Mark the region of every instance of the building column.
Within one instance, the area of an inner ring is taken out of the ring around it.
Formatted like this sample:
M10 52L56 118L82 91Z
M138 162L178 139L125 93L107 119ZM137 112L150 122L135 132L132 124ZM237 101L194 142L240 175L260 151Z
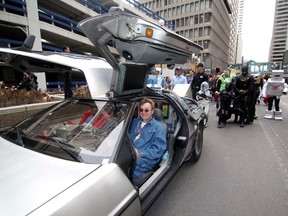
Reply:
M33 0L26 0L27 11L28 27L28 34L31 35L35 35L35 41L32 50L37 51L42 51L41 35L40 26L38 9L38 5L37 1ZM42 90L47 90L46 79L45 73L41 72L43 73L35 73L35 74L37 77L38 84L38 88Z

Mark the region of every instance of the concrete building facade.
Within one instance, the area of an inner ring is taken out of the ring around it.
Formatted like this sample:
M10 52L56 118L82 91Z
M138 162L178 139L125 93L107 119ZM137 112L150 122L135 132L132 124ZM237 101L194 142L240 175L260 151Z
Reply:
M236 54L236 62L234 63L238 64L243 63L242 50L243 46L242 35L243 24L244 2L246 1L242 0L239 0L238 4L238 8L237 25L237 31Z
M288 1L286 0L276 0L275 12L274 19L274 23L272 37L270 48L269 59L270 62L274 62L278 64L280 66L282 63L284 51L288 50Z

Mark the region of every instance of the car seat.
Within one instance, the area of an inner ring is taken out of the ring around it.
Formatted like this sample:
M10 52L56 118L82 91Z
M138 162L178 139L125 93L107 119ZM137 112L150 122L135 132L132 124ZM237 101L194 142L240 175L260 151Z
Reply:
M155 119L162 124L165 129L166 135L167 133L167 125L164 121L164 116L162 110L158 108L155 108L154 110L154 114L153 114Z

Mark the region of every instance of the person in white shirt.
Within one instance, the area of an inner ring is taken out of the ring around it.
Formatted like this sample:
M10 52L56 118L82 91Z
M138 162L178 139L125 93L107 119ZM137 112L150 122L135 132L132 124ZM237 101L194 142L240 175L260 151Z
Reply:
M160 73L160 69L156 69L155 74L154 78L153 76L153 80L152 84L157 85L157 87L161 87L164 88L165 86L165 80Z
M176 75L172 77L171 84L172 88L174 88L176 84L187 84L187 79L182 75L183 71L181 67L177 67L175 70L175 73Z

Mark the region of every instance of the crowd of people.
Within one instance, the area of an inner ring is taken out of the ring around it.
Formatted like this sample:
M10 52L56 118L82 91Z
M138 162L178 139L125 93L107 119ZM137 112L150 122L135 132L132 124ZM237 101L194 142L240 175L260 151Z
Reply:
M196 100L203 99L212 100L216 101L217 115L219 117L217 127L222 128L226 126L227 120L231 118L231 116L235 114L234 123L238 123L240 127L244 127L247 124L251 124L257 118L255 105L260 102L260 98L264 83L268 80L268 76L263 77L259 74L255 75L248 74L248 66L243 66L240 73L232 75L229 69L225 69L224 71L213 74L206 74L202 63L199 63L196 67L196 71L190 70L187 73L180 67L175 68L175 75L171 78L168 76L164 77L160 74L160 70L156 68L155 76L149 79L150 84L157 84L165 89L172 90L178 84L190 84L191 90L192 98ZM279 110L278 104L276 100L276 108ZM202 91L206 88L205 92ZM270 105L272 100L270 99Z

